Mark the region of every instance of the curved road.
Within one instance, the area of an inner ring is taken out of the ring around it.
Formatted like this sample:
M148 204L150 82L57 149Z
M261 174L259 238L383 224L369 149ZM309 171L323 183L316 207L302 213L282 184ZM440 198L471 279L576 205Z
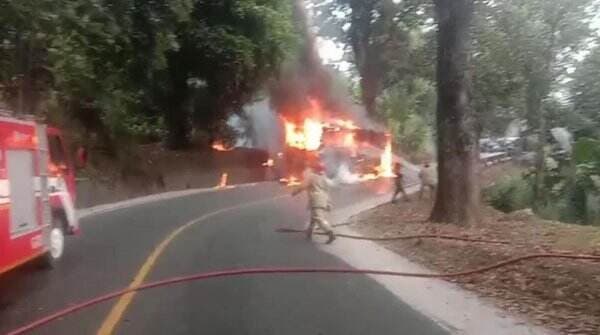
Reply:
M148 272L144 282L206 271L246 267L297 266L346 266L343 262L317 247L321 240L309 243L300 236L274 233L274 229L280 226L303 227L306 216L304 198L280 197L288 191L275 184L264 183L253 186L203 193L130 207L92 216L82 219L83 235L70 239L64 259L53 271L42 271L29 266L0 279L0 334L73 303L129 285L149 256L168 235L192 220L209 215L187 227L169 243ZM107 318L116 301L111 301L74 314L40 329L34 334L96 334L102 325L113 323L115 334L300 334L304 335L395 334L447 334L440 327L399 300L367 276L329 275L297 275L260 276L215 279L140 292L122 312ZM380 182L367 185L346 186L335 190L333 200L338 211L389 189Z

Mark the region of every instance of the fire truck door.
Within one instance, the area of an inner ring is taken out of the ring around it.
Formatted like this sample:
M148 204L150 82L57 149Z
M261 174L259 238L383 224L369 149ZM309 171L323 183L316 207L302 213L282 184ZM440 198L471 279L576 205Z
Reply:
M6 150L7 172L9 181L10 197L10 233L13 238L31 231L37 227L36 220L36 214L34 182L34 159L32 151L24 150Z

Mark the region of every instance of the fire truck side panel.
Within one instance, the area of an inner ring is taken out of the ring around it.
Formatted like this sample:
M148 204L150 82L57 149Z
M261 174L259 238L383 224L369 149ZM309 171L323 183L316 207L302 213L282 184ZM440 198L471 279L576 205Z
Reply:
M39 195L40 191L38 152L36 151L38 139L35 134L35 124L23 121L8 121L0 119L0 273L5 272L23 263L44 253L47 249L43 243L42 230L42 203ZM11 183L18 185L17 187L11 187Z
M47 249L43 242L42 227L39 226L34 230L14 238L12 238L7 225L1 224L2 231L0 234L0 274L11 270L16 267L45 253ZM8 208L2 208L0 211L0 218L1 222L9 222L10 216Z

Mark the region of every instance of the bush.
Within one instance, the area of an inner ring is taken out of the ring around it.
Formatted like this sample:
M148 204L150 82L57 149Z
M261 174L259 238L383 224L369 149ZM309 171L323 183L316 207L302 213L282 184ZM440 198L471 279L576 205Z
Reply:
M484 191L484 195L487 202L493 207L506 213L532 207L533 203L533 188L529 179L523 176L508 176Z
M533 193L533 179L534 175L510 176L485 190L484 194L488 203L495 208L504 212L510 212L530 207L542 218L570 223L585 224L600 224L600 141L592 139L580 139L575 143L572 157L568 159L556 160L548 158L542 186L541 198L534 202Z

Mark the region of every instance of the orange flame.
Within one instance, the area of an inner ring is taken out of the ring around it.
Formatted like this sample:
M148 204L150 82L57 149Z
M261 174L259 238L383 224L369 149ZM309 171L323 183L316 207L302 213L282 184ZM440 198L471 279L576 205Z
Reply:
M374 180L378 178L378 176L377 175L373 173L368 173L370 174L365 174L359 177L361 181L365 181Z
M380 158L380 164L378 168L378 173L380 177L395 177L393 170L393 163L392 146L390 138L388 134L387 138L387 142L384 150Z
M289 187L301 185L301 183L299 179L294 176L290 176L289 178L281 178L279 182L284 183Z
M334 120L334 124L335 124L341 127L341 128L353 130L358 129L360 128L356 126L353 121L349 120L345 120L338 119Z
M320 147L321 143L321 139L323 134L323 127L322 123L316 120L310 119L306 119L304 122L304 130L306 141L306 150L312 151L316 150Z
M233 148L229 148L224 145L221 141L216 141L212 144L212 148L217 151L229 151L233 150Z
M323 124L317 120L309 118L305 119L302 128L291 122L284 120L285 126L285 136L286 144L292 147L309 151L316 151L321 145L321 140L323 133Z
M344 136L344 146L349 147L354 147L355 145L354 135L353 133L349 133Z
M344 135L343 142L344 147L349 148L351 151L351 155L352 157L356 157L357 153L357 149L355 141L355 137L354 133L348 133Z
M227 186L228 174L226 173L222 173L220 180L217 186L214 187L216 188L225 188Z

